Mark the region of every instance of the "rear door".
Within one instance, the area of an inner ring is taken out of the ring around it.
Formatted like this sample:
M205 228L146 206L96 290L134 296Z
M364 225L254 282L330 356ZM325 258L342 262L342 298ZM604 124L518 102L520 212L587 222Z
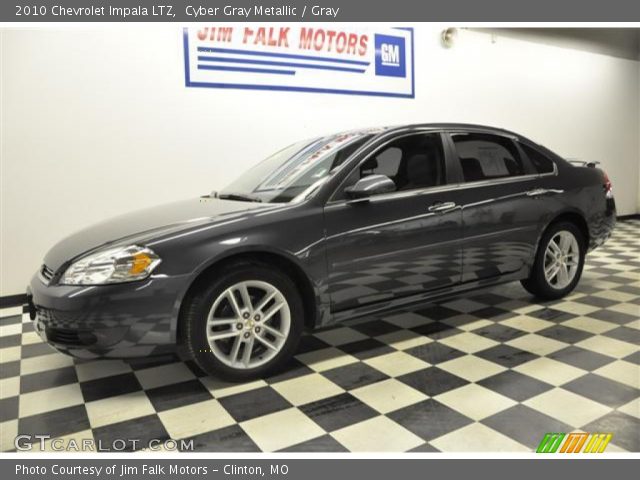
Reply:
M445 288L460 282L461 266L461 210L456 204L455 193L450 191L442 138L441 133L413 133L403 135L381 146L353 170L325 207L325 217L329 279L329 290L333 312L432 290ZM395 182L397 191L372 197L366 200L350 200L343 191L362 177L372 174L384 174Z
M541 215L536 206L534 195L538 176L515 142L515 138L484 132L461 132L450 133L450 144L457 162L460 185L457 194L457 200L462 208L463 239L462 281L467 282L494 278L517 271L530 264L534 256Z

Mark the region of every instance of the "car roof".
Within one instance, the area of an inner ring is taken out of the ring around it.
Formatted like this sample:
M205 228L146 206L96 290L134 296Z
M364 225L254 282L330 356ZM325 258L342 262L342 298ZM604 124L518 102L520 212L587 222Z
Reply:
M396 125L392 127L387 127L383 130L387 132L398 130L417 129L430 129L439 130L443 129L450 130L460 130L481 131L505 135L516 137L520 137L521 135L506 129L497 127L478 124L464 123L415 123L417 124Z
M515 132L502 128L478 124L464 123L419 123L414 124L410 124L389 126L376 129L370 129L371 132L377 131L377 137L383 134L396 133L417 130L457 130L495 134L510 137L511 139L530 144L542 149L546 154L550 155L557 160L565 161L562 157L543 145Z
M517 138L526 138L521 135L509 130L497 127L477 124L463 123L414 123L410 124L400 124L385 126L377 126L365 128L359 128L330 133L324 136L355 135L371 135L375 136L397 132L412 130L457 130L480 131L488 133L493 133Z
M529 140L521 135L509 130L502 128L478 124L462 123L413 123L411 124L399 124L393 125L354 129L338 132L333 132L330 136L339 135L371 135L375 136L391 134L395 132L399 132L415 130L461 130L490 133L511 137L515 139L520 139Z

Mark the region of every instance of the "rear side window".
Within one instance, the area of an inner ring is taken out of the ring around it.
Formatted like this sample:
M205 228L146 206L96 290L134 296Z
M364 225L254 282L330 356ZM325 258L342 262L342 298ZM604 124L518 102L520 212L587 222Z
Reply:
M548 157L536 149L525 144L520 144L522 149L538 173L542 174L545 173L550 173L554 171L554 162Z
M484 180L518 176L525 174L523 163L515 144L509 139L496 135L477 133L466 133L462 134L453 134L452 138L461 166L465 182L479 181Z

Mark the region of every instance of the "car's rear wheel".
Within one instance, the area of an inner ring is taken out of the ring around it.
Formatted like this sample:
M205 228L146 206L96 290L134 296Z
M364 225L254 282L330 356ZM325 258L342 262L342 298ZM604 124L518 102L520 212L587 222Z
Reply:
M529 277L521 282L525 289L531 293L543 299L556 299L565 296L574 289L580 279L584 264L586 249L584 236L580 230L575 224L568 222L558 222L550 226L544 234L541 239L535 261Z
M241 381L263 376L278 369L290 358L297 346L304 322L302 301L295 285L286 274L268 265L242 262L229 265L208 282L204 282L187 301L181 321L184 329L184 339L187 349L198 365L207 373L232 381Z

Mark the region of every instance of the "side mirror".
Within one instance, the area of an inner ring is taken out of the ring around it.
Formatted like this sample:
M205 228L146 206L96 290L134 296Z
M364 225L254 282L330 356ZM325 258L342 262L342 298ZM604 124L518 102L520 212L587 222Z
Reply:
M390 178L384 175L375 174L377 175L370 175L360 179L352 186L345 189L345 193L352 199L358 199L367 198L374 195L389 193L396 190L396 185Z

